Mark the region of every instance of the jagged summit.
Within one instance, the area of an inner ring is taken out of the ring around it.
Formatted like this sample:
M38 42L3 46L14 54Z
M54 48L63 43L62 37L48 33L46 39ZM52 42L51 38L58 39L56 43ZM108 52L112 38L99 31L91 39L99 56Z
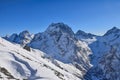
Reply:
M105 36L110 34L115 33L115 34L120 33L120 29L116 27L113 27L113 28L107 31L104 35Z
M75 35L78 39L91 39L96 36L96 35L89 33L87 33L81 30L78 30Z
M33 36L33 35L28 32L30 31L25 30L19 33L20 34L15 33L10 36L4 37L5 39L10 41L11 42L12 42L24 45L28 43L32 40Z
M24 38L28 36L30 36L30 34L28 30L23 30L25 31L20 32L19 36L22 38Z
M63 23L52 23L52 24L48 26L47 30L44 32L51 33L63 33L61 34L66 33L72 35L74 35L74 33L71 28L67 25Z
M84 31L80 30L79 29L76 33L76 35L82 34L86 34Z

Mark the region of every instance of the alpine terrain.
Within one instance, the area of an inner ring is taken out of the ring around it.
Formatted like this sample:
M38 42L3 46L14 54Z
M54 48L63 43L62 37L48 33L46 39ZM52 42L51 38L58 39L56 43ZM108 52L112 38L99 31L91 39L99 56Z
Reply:
M14 80L18 79L19 80L120 80L120 30L116 27L114 27L106 32L103 36L99 36L79 30L75 33L72 30L69 26L63 23L53 23L48 26L48 27L44 32L40 32L36 34L32 34L28 31L26 30L20 33L19 34L15 33L9 36L1 37L0 40L0 55L1 53L0 60L0 79L10 80L10 79Z

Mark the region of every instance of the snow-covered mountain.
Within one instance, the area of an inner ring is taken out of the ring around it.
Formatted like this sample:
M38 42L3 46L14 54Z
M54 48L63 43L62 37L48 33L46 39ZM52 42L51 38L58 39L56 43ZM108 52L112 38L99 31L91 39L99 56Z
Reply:
M46 53L53 58L54 58L62 62L67 63L73 63L80 64L80 67L84 69L89 69L90 65L88 56L91 52L89 48L86 43L76 39L75 36L74 32L73 32L69 26L63 23L52 23L46 30L45 32L36 34L35 35L33 39L28 45L33 48L38 49Z
M40 32L34 35L34 36L29 33L28 31L24 31L19 34L20 35L14 34L9 37L5 37L6 40L0 38L1 41L0 46L0 53L3 55L0 57L1 61L5 62L4 64L0 65L1 69L5 70L6 71L1 71L1 76L5 78L7 77L8 78L12 76L12 78L19 79L29 79L34 80L38 79L49 80L60 80L58 79L67 80L120 80L120 67L119 69L120 61L120 30L116 27L114 27L106 32L103 36L97 36L90 33L86 33L86 32L80 30L75 34L69 26L63 23L52 23L44 32ZM27 45L26 46L28 47L24 49L20 46L20 45ZM9 42L11 42L18 43L19 45L14 44ZM27 48L31 49L27 52ZM9 64L9 68L5 67ZM20 74L24 72L24 75ZM12 61L17 63L12 63ZM6 72L7 70L8 74L4 72ZM50 75L47 74L50 73ZM44 72L43 74L41 73Z
M115 27L111 28L113 29L108 30L105 34L105 35L102 36L97 38L97 40L90 44L89 45L89 46L91 49L93 53L90 57L91 57L91 64L94 66L87 72L89 73L85 75L90 79L87 80L120 80L119 73L120 75L120 68L118 67L120 64L120 36L119 38L120 34L120 29L119 29Z
M82 80L83 72L78 69L72 64L66 64L57 60L51 58L46 54L40 51L41 50L32 49L32 47L30 52L24 49L20 46L9 42L5 40L2 38L0 38L0 80L17 80L17 79L21 80L25 79L23 80Z
M34 36L35 35L31 34L26 30L18 34L15 33L10 36L3 37L6 39L10 41L11 42L17 43L23 45L23 46L30 42Z
M96 38L100 36L98 36L90 33L87 33L81 30L78 30L75 35L75 37L79 40L86 42L87 44L91 44L92 42L96 41Z
M78 30L75 35L77 39L94 39L92 38L96 37L96 35L89 33L87 33L81 30Z
M99 37L97 37L97 40L90 44L89 45L89 46L93 52L95 57L96 58L98 58L95 56L99 56L98 57L103 55L105 53L109 52L110 51L112 46L119 46L120 42L119 43L120 39L120 36L119 38L120 34L120 29L119 29L115 27L113 27L113 28L107 31L103 36ZM93 59L94 61L92 62L97 63L97 61Z

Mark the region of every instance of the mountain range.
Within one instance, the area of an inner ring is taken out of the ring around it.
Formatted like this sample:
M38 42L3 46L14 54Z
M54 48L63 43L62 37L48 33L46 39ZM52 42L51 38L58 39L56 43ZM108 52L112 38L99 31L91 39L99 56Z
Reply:
M1 37L0 40L0 55L1 53L0 60L0 78L3 79L9 80L10 79L17 79L24 80L22 79L31 80L120 80L120 66L119 68L120 62L120 30L116 27L114 27L106 32L103 36L99 36L79 30L75 33L72 30L69 26L63 23L53 23L48 26L48 27L44 32L40 32L36 34L32 34L28 31L26 30L20 33L19 34L15 33L9 36Z

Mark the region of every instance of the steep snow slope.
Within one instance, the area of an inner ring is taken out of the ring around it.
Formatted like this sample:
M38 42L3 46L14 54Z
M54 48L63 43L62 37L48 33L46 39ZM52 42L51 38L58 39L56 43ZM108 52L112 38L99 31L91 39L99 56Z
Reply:
M120 80L119 73L120 75L120 70L118 66L120 65L120 51L119 53L120 49L120 29L119 29L115 27L113 27L113 28L107 31L104 36L98 37L96 38L98 39L90 44L89 45L89 46L91 49L93 53L90 57L91 57L91 64L94 66L89 70L88 71L88 72L85 77L86 78L88 79L86 80Z
M100 63L97 65L97 67L99 70L100 68L103 73L102 77L108 80L120 80L119 73L120 75L120 68L118 67L120 64L120 55L119 57L120 53L120 29L119 29L115 27L113 27L113 28L106 32L106 33L101 39L101 41L104 45L104 49L101 50L104 51L103 55L99 56L100 57L98 62ZM100 47L102 47L101 45Z
M95 55L91 58L97 58L101 56L105 53L109 52L110 51L112 46L117 45L119 46L120 42L120 36L119 38L120 34L120 29L119 29L115 27L113 27L113 28L107 31L104 36L98 37L96 41L89 45L94 54ZM93 59L93 63L97 63L97 60L95 59Z
M99 57L100 57L111 50L111 46L117 45L117 47L120 43L120 29L116 28L118 27L113 27L113 28L109 30L105 33L106 34L102 36L98 36L94 37L96 36L91 37L93 36L90 37L86 35L88 34L82 31L78 31L76 35L76 37L80 40L84 41L84 42L88 43L89 46L93 53L91 57L92 58L92 62L91 60L92 64L97 64Z
M1 38L0 39L0 79L6 79L4 80L13 79L19 79L24 80L22 79L35 80L78 80L82 79L82 78L84 74L83 72L79 70L71 64L65 64L61 62L51 58L44 53L38 50L32 49L31 52L28 51L24 49L20 46L13 44Z
M120 80L120 66L119 68L120 64L120 46L116 45L115 45L111 47L110 50L101 57L100 57L99 61L99 65L98 63L96 67L95 68L97 69L96 72L94 68L94 74L101 73L101 74L94 77L97 77L99 79L105 80L103 79L110 80Z
M36 34L33 39L29 45L30 47L34 48L39 49L44 52L51 56L52 57L62 62L67 63L73 63L80 64L81 66L81 68L88 69L89 69L90 65L88 56L91 52L87 45L86 44L86 43L76 39L74 33L71 29L70 27L65 24L61 23L54 23L50 25L45 32Z

